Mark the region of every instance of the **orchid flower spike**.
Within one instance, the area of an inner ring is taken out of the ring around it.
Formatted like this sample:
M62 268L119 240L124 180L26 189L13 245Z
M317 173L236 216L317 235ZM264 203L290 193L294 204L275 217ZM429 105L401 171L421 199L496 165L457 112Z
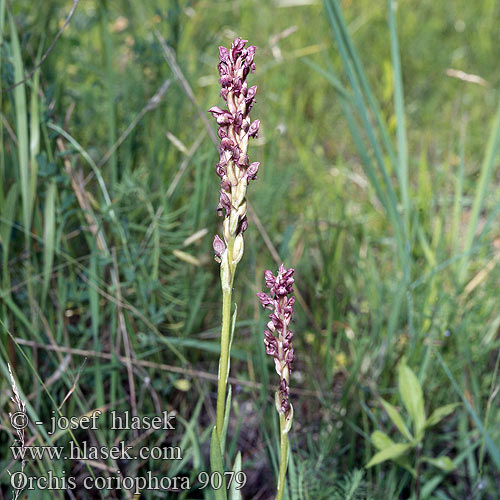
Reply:
M264 341L266 349L266 353L274 358L275 368L280 378L279 388L276 395L276 405L278 413L283 414L290 423L293 415L293 410L289 398L290 375L295 356L292 342L293 332L288 328L294 312L295 299L293 296L294 268L286 269L282 263L276 276L269 270L265 271L265 281L270 294L263 292L256 294L264 308L271 310L270 319L264 332Z
M253 46L244 47L247 41L237 38L233 41L231 48L219 47L219 63L218 68L220 76L221 96L227 104L227 110L214 105L209 111L217 121L220 141L219 150L219 161L216 167L216 171L221 180L219 203L217 209L218 214L225 217L223 234L225 246L229 246L230 239L234 241L235 252L233 252L231 266L238 263L243 253L243 233L248 228L246 194L248 181L256 179L259 166L258 162L250 163L247 153L249 139L257 136L260 124L259 120L251 121L249 115L255 100L256 86L248 87L246 80L249 73L255 71L254 56L257 47ZM222 248L219 241L213 242L217 260L224 256L217 251Z

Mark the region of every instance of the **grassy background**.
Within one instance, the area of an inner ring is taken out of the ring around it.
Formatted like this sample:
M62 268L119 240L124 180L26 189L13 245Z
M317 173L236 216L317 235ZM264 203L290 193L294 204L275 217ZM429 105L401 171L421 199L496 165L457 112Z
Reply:
M191 492L142 495L146 498L211 498L211 492L195 489L197 473L208 468L208 439L214 416L220 310L218 268L212 257L211 240L221 224L214 213L217 202L216 149L211 139L216 126L204 111L220 101L216 70L218 45L228 45L237 34L257 45L257 71L249 79L260 87L252 116L261 120L260 138L252 144L250 158L262 164L258 180L249 189L252 216L235 285L238 314L232 365L234 400L228 460L240 449L248 479L243 498L273 498L278 437L271 386L277 382L261 341L265 318L254 297L263 287L263 271L282 261L296 268L298 301L295 324L294 421L288 498L416 498L416 485L410 474L392 462L363 470L375 450L368 437L376 428L401 441L378 401L381 396L399 407L397 363L405 357L423 384L427 413L443 404L461 402L462 406L425 435L423 454L430 456L448 455L457 467L449 474L425 464L421 471L422 499L496 499L500 488L498 369L500 315L496 290L499 277L498 174L498 47L495 36L499 7L494 0L441 2L427 0L399 2L391 25L387 2L341 1L345 21L339 20L335 2L303 1L82 1L49 56L24 85L8 88L28 74L54 39L71 7L71 1L0 1L2 145L0 153L1 333L1 496L10 499L7 468L11 468L10 387L6 363L10 359L32 421L47 421L57 405L66 416L79 416L100 407L105 412L99 432L75 432L75 438L102 445L120 441L183 446L184 460L113 463L92 470L104 476L119 467L123 474L190 475L194 484ZM109 410L131 410L147 416L166 409L178 412L178 430L173 434L138 435L109 430ZM49 469L82 479L89 472L81 462L44 459L27 464L29 475L45 475ZM31 425L26 435L37 445L56 442L43 428ZM76 498L126 498L122 492L73 492ZM484 78L481 85L446 75L449 68ZM166 60L155 29L164 37L176 61ZM62 492L35 491L28 498L65 498ZM149 101L167 79L171 82L159 103ZM63 432L56 444L66 444L73 437Z

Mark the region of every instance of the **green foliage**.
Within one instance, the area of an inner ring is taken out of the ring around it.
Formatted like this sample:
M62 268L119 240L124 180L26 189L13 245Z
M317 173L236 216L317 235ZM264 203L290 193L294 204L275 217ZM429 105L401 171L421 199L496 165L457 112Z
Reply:
M214 426L212 433L210 449L210 461L211 469L212 473L217 473L219 477L223 478L223 487L214 490L214 496L215 500L223 500L227 499L226 482L224 472L223 460L221 452L221 444L218 438L217 432Z
M290 494L291 500L310 500L314 499L323 500L371 500L372 498L367 492L367 483L362 470L355 469L342 476L337 476L333 470L328 471L321 465L320 467L311 460L299 462L296 469L290 467Z
M372 497L366 495L366 486L363 470L353 470L346 475L346 476L339 480L332 497L333 500L371 500Z
M239 465L233 450L241 449L241 468L250 479L241 496L272 496L275 487L276 423L269 377L274 369L263 352L262 331L266 327L254 296L262 287L264 269L274 268L276 257L296 269L297 311L294 327L297 362L292 382L295 415L290 441L289 500L345 498L415 498L416 456L420 451L421 498L496 500L500 475L498 391L499 263L498 97L500 48L495 41L500 4L492 1L421 2L325 1L181 2L81 1L66 29L35 75L29 74L56 35L71 3L58 0L0 2L1 90L30 75L26 83L1 94L0 199L0 320L1 413L2 421L0 465L4 471L10 463L8 421L10 388L5 363L11 361L32 420L48 421L54 408L74 389L61 411L77 418L100 406L125 412L135 402L139 415L151 415L166 407L176 409L180 428L167 442L183 447L184 460L120 465L123 474L189 474L194 484L197 472L210 470L211 411L217 370L220 300L218 268L212 259L211 239L217 225L217 152L198 113L220 102L216 70L218 45L227 45L236 33L256 44L258 99L252 115L261 120L262 132L252 151L252 161L260 161L259 179L249 187L249 202L261 225L250 217L244 258L239 265L234 301L238 303L230 375L242 383L233 385L226 463ZM197 100L193 104L164 58L153 29L163 34ZM45 475L48 470L87 473L70 460L35 460L27 465L29 474ZM91 438L100 445L138 438L131 432L111 431L107 423ZM359 473L374 455L398 445L412 445L403 453ZM396 397L394 368L402 357L414 370ZM484 78L486 86L446 75L449 68ZM155 108L147 104L168 78L171 86ZM51 445L52 439L39 427L34 444ZM201 497L200 490L164 495L181 499ZM64 492L34 493L33 498L63 498ZM163 435L143 436L142 445L154 445ZM125 349L127 339L132 358L131 377ZM122 142L108 155L113 142L127 132ZM416 378L425 392L425 406L417 388ZM65 433L56 444L69 442ZM5 473L0 486L9 487Z
M423 431L426 421L424 405L424 399L422 389L417 377L405 362L401 362L399 366L398 387L401 398L413 422L413 430L417 441L421 440L423 436Z
M371 436L371 441L378 451L369 461L366 465L367 469L391 459L397 464L405 468L416 478L419 467L419 462L423 461L446 472L452 472L456 466L448 456L441 456L436 458L420 456L420 451L429 433L428 428L439 423L453 412L460 405L456 403L445 405L434 410L430 417L426 418L424 398L421 385L417 377L404 360L399 364L398 379L398 386L401 399L412 422L414 438L409 431L402 416L395 406L382 399L381 402L391 421L407 441L402 443L394 442L389 436L378 430L374 431ZM409 452L417 450L416 464L412 469Z
M229 500L242 500L242 494L241 489L238 489L236 481L232 481L229 490ZM241 453L242 452L238 451L233 466L231 470L236 475L242 471L242 462Z

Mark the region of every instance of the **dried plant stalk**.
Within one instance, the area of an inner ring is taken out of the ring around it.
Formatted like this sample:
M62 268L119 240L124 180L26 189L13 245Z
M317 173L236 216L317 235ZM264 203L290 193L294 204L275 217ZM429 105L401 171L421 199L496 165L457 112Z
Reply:
M9 373L13 395L10 399L18 411L14 413L9 413L9 417L13 426L16 431L17 437L16 441L18 442L22 452L23 452L23 457L21 463L21 477L26 465L26 460L24 457L24 451L26 446L25 441L25 427L24 422L28 421L25 402L21 399L10 364L8 364ZM17 500L22 492L23 488L14 487L13 500ZM22 479L20 476L20 482Z

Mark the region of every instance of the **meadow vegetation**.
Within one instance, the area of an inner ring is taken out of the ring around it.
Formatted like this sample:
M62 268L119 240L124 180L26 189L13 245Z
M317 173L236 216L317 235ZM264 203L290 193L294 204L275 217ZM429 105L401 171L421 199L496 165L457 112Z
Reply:
M219 229L216 125L206 110L219 103L218 49L240 35L256 46L257 72L250 78L259 88L253 114L260 119L259 137L251 143L252 161L260 161L259 180L249 185L249 227L233 293L238 311L231 358L232 418L225 449L230 464L239 449L247 479L242 498L272 499L280 456L272 361L266 356L262 333L267 319L255 295L263 289L263 272L282 263L295 269L294 369L291 386L295 422L289 436L292 451L285 499L385 499L496 500L500 489L500 313L496 288L500 278L500 184L498 153L500 138L498 4L492 0L421 1L317 0L186 1L81 0L50 53L32 73L61 28L74 2L67 0L0 0L1 73L0 228L0 368L1 372L0 498L10 498L8 468L15 469L9 447L14 438L9 423L11 384L7 363L11 364L31 422L48 421L55 409L70 418L101 408L104 422L90 437L94 445L136 440L141 446L165 443L183 449L183 460L141 460L94 467L75 461L39 459L25 465L31 474L103 475L120 468L129 475L154 474L192 477L193 490L143 498L213 498L212 491L196 489L197 473L210 470L209 448L216 403L221 301L218 264L213 260L212 239ZM108 426L111 410L151 416L165 410L178 412L177 432L168 434L113 430ZM31 423L26 433L32 444L51 445L87 438L85 431L49 436L46 428ZM414 397L421 385L426 418L441 406L456 404L425 428L417 423L422 415L399 387L402 378ZM418 429L421 438L370 467L365 467L388 442L409 443ZM127 498L116 491L101 491L74 498ZM60 491L38 491L27 498L68 498Z

